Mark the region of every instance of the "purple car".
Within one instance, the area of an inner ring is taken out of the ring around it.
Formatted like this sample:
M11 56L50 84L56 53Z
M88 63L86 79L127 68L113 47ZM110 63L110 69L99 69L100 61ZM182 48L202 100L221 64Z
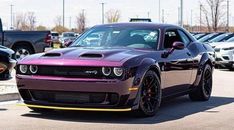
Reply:
M154 116L160 106L162 99L189 94L190 100L201 101L206 101L210 98L212 87L212 75L214 63L214 50L208 45L199 43L184 29L177 26L164 24L142 23L119 23L115 24L99 25L92 28L83 34L67 48L52 50L45 53L37 54L28 56L17 63L17 86L26 106L35 111L41 111L49 109L70 110L99 111L130 111L142 116ZM93 35L98 36L93 39Z

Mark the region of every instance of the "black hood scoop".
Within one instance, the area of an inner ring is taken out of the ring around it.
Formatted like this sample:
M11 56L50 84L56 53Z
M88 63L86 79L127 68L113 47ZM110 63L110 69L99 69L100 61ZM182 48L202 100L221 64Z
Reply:
M90 53L86 53L79 56L82 58L102 58L104 56L101 54Z
M44 57L59 57L63 54L59 53L47 53L42 56Z

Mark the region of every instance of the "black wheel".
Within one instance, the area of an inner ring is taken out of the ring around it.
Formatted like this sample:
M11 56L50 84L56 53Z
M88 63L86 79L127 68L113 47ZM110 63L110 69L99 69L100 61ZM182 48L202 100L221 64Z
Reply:
M202 75L199 85L198 85L196 89L191 92L190 92L189 96L192 101L205 101L209 100L210 96L211 96L212 88L212 82L213 84L212 77L212 71L211 66L207 64L205 67L203 72Z
M142 82L141 87L139 106L138 110L135 111L136 115L138 116L145 117L154 116L159 108L161 103L161 89L160 82L159 78L155 72L150 70L145 75Z
M32 48L28 46L23 45L21 46L17 46L12 49L15 51L14 58L17 60L19 60L25 57L26 56L31 55L29 54L33 54L33 52Z

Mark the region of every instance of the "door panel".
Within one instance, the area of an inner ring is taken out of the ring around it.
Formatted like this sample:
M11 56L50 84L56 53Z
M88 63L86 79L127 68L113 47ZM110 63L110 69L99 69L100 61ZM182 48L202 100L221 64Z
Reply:
M177 93L182 92L187 90L191 84L190 81L193 68L193 62L191 58L188 53L190 52L186 49L182 50L175 50L168 58L164 60L164 64L162 67L162 75L163 87L164 91L163 93L166 97L166 95L170 95L172 93Z
M193 70L193 62L192 57L190 52L186 47L188 43L189 45L189 39L184 38L180 36L181 32L179 32L179 34L177 29L174 29L166 31L165 35L164 44L164 50L165 52L169 50L174 42L182 42L185 44L185 48L182 50L174 50L172 54L171 54L166 58L163 59L163 63L161 64L162 74L163 94L164 97L183 92L188 90L191 84L191 78Z

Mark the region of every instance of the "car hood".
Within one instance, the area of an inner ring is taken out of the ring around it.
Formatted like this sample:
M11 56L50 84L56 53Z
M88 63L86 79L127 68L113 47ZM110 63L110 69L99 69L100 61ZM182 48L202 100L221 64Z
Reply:
M234 42L225 42L221 44L217 46L215 47L217 48L225 48L234 47Z
M211 48L214 48L219 45L227 43L228 42L213 42L211 43L207 43L209 44L213 47Z
M125 48L83 48L71 47L69 48L59 49L48 51L49 52L33 55L26 57L20 61L19 60L19 64L24 64L55 65L72 65L77 66L75 65L82 66L122 66L125 61L132 58L143 55L152 51L153 50L144 50Z
M0 45L0 53L4 53L3 52L7 53L11 55L15 53L14 52L13 50L6 47Z

